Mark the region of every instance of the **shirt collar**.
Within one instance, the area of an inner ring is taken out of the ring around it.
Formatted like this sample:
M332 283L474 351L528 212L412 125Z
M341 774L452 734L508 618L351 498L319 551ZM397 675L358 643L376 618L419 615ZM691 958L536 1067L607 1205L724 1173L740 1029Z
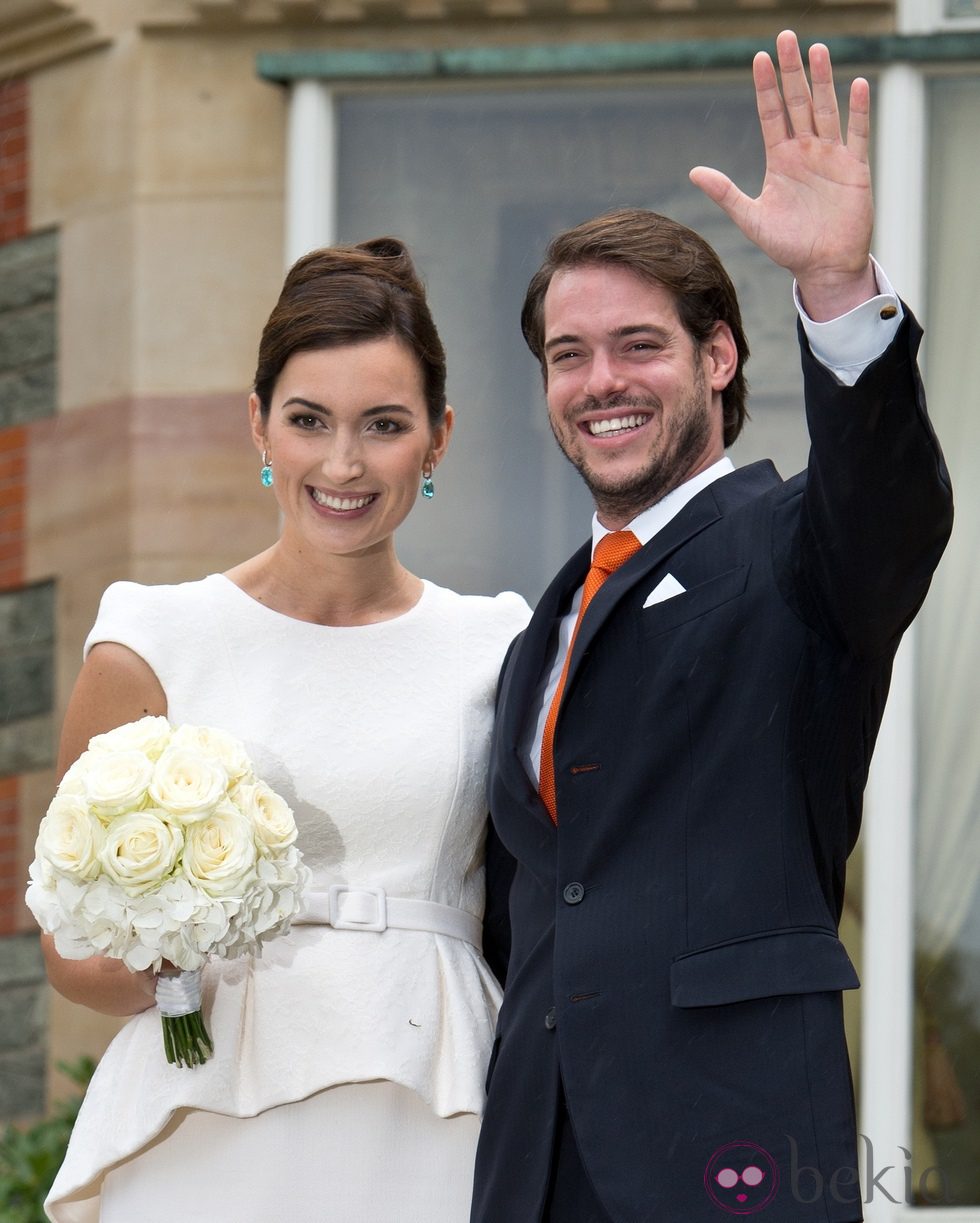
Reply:
M734 463L726 456L672 490L659 501L638 515L622 529L632 531L643 545L647 544L658 532L664 528L695 495L710 484L735 470ZM592 521L592 543L593 551L600 540L611 532L602 525L594 513Z

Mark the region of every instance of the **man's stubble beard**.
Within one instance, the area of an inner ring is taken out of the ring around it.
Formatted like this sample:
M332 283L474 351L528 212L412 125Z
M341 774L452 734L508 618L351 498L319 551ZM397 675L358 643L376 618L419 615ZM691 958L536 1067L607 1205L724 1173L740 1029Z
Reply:
M683 413L673 415L668 433L661 432L656 444L656 453L650 456L648 465L641 471L617 481L605 480L591 469L584 457L569 455L552 421L552 431L561 450L579 473L592 495L600 518L627 522L659 501L693 474L695 463L707 449L711 438L712 422L706 394L705 374L700 362L695 362L694 388L685 403ZM623 408L650 413L663 421L662 402L658 399L623 395L613 397L601 404L597 401L586 401L580 414L601 409Z

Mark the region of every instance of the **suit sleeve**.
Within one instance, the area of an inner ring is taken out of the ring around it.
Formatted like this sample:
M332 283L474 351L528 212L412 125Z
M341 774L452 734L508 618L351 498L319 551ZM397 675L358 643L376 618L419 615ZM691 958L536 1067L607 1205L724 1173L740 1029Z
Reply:
M790 549L791 592L787 592L806 621L859 657L876 657L890 648L920 607L952 527L952 496L946 464L926 412L925 396L915 359L923 332L906 308L906 316L889 348L848 388L813 356L800 327L807 418L811 447L805 481L796 504L784 504L776 522L775 549Z
M510 894L516 870L516 860L504 846L497 832L491 815L488 819L485 855L485 906L483 928L483 955L501 985L505 985L511 945L511 931L509 910ZM506 652L500 671L500 681L505 676L518 643L524 633L520 633L512 640ZM498 682L495 699L495 721L499 720L502 683Z
M500 984L505 985L510 953L511 937L509 910L510 893L516 867L516 860L502 844L491 820L488 820L486 847L486 901L483 926L483 951L484 957Z

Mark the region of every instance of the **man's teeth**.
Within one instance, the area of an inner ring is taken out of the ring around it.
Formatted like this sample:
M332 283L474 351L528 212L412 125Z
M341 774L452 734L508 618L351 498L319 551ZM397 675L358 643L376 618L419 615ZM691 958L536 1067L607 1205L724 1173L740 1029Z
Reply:
M373 496L354 498L341 498L325 494L314 488L312 494L314 500L319 504L325 507L340 511L348 511L362 508L367 505L373 500Z
M598 436L616 432L620 432L636 428L645 423L650 418L646 415L631 415L627 417L590 421L586 424L592 436Z

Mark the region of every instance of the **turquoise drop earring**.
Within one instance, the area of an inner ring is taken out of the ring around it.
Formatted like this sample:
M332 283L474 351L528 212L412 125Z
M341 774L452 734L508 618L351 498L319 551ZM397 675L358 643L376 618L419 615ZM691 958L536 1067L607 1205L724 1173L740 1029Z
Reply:
M260 470L260 481L263 487L268 488L272 486L274 482L273 471L266 450L262 451L262 466Z
M423 498L432 499L435 493L434 484L432 478L432 467L423 470L422 475L421 494Z

